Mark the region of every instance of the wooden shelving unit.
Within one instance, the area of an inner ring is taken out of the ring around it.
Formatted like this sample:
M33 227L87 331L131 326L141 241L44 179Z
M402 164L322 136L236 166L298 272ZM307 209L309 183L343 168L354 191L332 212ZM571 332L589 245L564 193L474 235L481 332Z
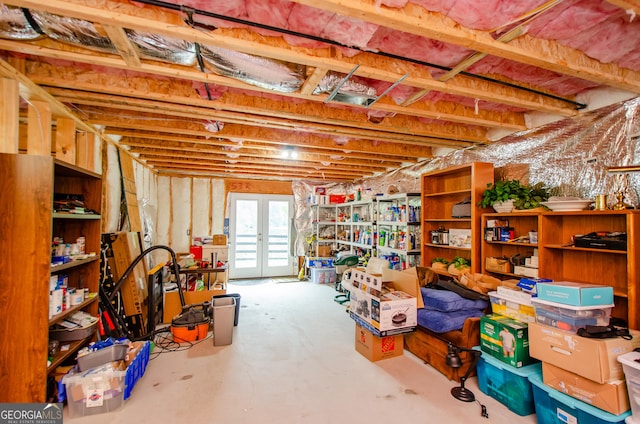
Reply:
M638 248L640 241L640 211L630 210L615 211L544 212L541 217L539 237L540 255L540 275L558 281L572 281L613 286L616 304L613 315L626 320L631 328L640 330L640 316L638 312L638 289L640 285L639 259L640 255ZM586 234L598 231L627 233L627 251L607 249L576 247L572 246L572 236Z
M515 274L488 271L484 265L485 257L509 257L518 253L528 256L537 246L539 258L539 277L551 279L555 281L570 281L613 286L616 306L613 311L613 315L626 320L631 328L640 330L640 316L637 310L640 276L638 258L640 254L638 247L640 240L640 211L631 210L615 211L594 211L587 210L572 212L512 213L505 214L489 213L482 215L484 229L487 219L501 219L508 220L515 233L516 237L534 229L538 230L538 244L482 241L482 252L483 272L501 279L523 277ZM616 232L625 232L627 236L627 250L621 250L580 247L575 247L572 242L572 237L597 231Z
M477 206L483 192L494 180L494 164L481 162L472 163L430 172L422 175L422 252L421 256L423 266L430 267L432 260L438 256L450 260L457 256L463 257L471 261L471 272L481 272L481 261L480 242L482 238L480 214L485 211ZM470 249L440 244L431 243L431 232L436 230L440 227L447 229L471 229L472 241ZM471 216L467 218L452 218L452 207L467 198L471 201ZM439 271L441 275L450 276L450 274Z
M501 272L486 269L486 258L490 257L499 258L510 258L518 254L524 257L533 255L534 249L538 248L538 243L511 242L495 241L487 241L484 235L488 220L500 220L509 222L509 226L514 229L514 234L516 238L527 236L530 231L539 232L539 213L519 212L511 213L488 213L482 214L482 246L481 251L482 257L481 264L482 273L491 275L500 279L513 279L522 278L524 275L519 275L512 272Z
M376 257L383 257L387 255L399 257L403 269L414 267L420 264L421 244L421 232L420 228L421 222L421 193L398 193L395 194L377 197L375 206L377 213L375 225L379 241L381 237L381 232L385 230L385 236L383 242L379 242L376 247ZM399 237L400 234L404 234L404 239L401 243L392 237Z
M0 180L4 182L0 194L0 215L3 221L3 235L0 239L2 279L3 294L0 298L0 329L8 341L0 351L0 363L5 370L9 370L0 381L0 402L46 402L47 376L67 359L72 358L77 350L94 337L69 343L69 348L55 357L51 365L47 365L49 328L80 308L96 316L98 311L97 296L49 319L49 288L51 275L64 274L68 276L69 287L86 287L90 293L97 293L100 273L99 261L101 224L102 180L100 175L46 156L18 154L0 154ZM86 252L95 252L97 256L53 267L51 265L52 239L56 235L72 242L84 235ZM97 213L90 215L53 213L53 193L83 194L86 207Z

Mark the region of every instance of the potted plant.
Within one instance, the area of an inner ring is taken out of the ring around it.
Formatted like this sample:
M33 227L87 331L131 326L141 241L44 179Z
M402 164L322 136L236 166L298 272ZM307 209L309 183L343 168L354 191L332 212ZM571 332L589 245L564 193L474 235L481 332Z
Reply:
M447 269L448 272L453 275L462 275L468 273L470 270L470 261L467 259L456 255L450 263Z
M547 201L552 191L541 182L531 185L521 184L519 180L504 180L492 184L488 184L486 189L483 193L481 200L478 202L478 206L485 208L491 206L498 212L510 212L515 209L518 210L530 210L536 208L542 207L541 202Z
M544 183L540 182L531 186L527 186L528 190L524 190L516 200L515 198L514 205L515 209L522 210L528 210L540 208L546 208L540 203L547 201L549 198L551 193L549 188L544 185Z
M519 180L506 180L488 184L480 200L477 205L484 208L491 206L498 212L511 212L515 200L525 196L525 194L528 190L526 186L521 184Z
M432 260L431 267L433 270L440 271L446 271L449 264L449 262L446 258L437 257Z

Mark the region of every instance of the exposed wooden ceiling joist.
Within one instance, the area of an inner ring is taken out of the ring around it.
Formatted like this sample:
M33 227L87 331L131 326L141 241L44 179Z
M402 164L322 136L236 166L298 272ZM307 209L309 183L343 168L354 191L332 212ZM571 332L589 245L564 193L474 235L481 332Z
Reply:
M274 27L272 32L258 31L248 26L232 28L221 25L212 30L186 24L187 13L125 0L5 0L4 4L91 22L99 35L111 41L109 53L75 42L66 43L53 36L31 41L0 39L0 54L16 64L18 70L3 62L0 75L19 79L25 98L36 94L54 102L54 115L74 117L81 130L90 130L115 140L155 170L166 175L240 176L250 178L355 180L432 157L437 148L464 148L491 144L488 134L495 131L513 132L527 129L526 113L535 112L568 118L581 113L573 95L558 95L539 78L521 79L517 74L494 72L475 76L466 71L487 56L566 77L576 88L599 85L640 93L640 71L598 61L583 52L549 39L535 38L514 20L504 34L467 28L447 17L409 2L404 7L389 7L372 0L292 0L303 8L308 6L390 31L428 38L446 48L456 45L465 55L449 68L384 53L385 46L348 52L335 44L315 44L314 48L293 46ZM281 61L302 70L298 89L282 91L222 72L211 63L183 65L150 59L132 38L132 30L140 36L197 44L204 49L224 49L235 54L253 55L261 61ZM352 74L354 79L378 83L376 101L367 105L335 100L326 90L318 94L316 89L327 76ZM605 0L631 13L640 11L638 0ZM281 161L279 151L292 145L301 157L298 163ZM193 21L211 22L196 10ZM405 96L392 95L396 83ZM198 7L216 7L216 1Z

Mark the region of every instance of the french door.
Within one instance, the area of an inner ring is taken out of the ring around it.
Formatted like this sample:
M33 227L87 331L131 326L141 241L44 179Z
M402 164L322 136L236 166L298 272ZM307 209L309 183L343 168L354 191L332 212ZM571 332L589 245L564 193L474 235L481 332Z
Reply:
M293 268L293 261L290 254L291 234L290 225L293 214L293 196L281 195L267 195L236 193L230 193L230 204L230 278L254 278L291 275L295 272Z

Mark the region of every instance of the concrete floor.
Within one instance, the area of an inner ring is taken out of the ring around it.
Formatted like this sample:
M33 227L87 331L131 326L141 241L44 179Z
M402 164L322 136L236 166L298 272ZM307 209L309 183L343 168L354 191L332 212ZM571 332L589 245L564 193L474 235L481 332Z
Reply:
M375 362L369 361L354 350L354 323L345 311L345 307L333 301L336 292L332 286L303 282L267 282L260 284L229 284L228 292L241 294L239 324L234 330L232 345L215 347L210 337L187 349L185 343L176 351L155 349L145 374L135 387L130 397L118 411L71 419L65 406L65 422L100 424L105 423L225 423L324 424L332 422L367 423L476 423L484 422L512 424L536 422L536 416L520 417L492 398L479 391L475 376L466 385L487 408L489 419L482 418L480 403L465 403L452 398L450 389L457 385L407 351L402 356Z

